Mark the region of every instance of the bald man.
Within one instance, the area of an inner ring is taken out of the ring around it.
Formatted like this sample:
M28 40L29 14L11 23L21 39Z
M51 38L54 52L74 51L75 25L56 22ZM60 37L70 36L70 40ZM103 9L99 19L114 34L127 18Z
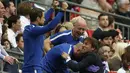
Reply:
M74 24L73 23L74 27L72 30L68 30L63 32L60 32L51 36L44 41L44 46L45 52L47 52L51 49L51 45L55 46L56 45L64 43L66 43L74 45L80 42L82 42L83 38L84 37L80 37L84 34L85 29L86 31L87 26L85 20L83 18L79 18L79 20L78 18Z

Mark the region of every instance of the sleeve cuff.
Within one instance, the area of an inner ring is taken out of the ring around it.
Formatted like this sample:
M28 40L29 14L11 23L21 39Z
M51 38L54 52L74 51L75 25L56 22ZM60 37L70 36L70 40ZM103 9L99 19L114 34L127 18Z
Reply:
M72 59L68 56L66 60L66 62L70 61Z

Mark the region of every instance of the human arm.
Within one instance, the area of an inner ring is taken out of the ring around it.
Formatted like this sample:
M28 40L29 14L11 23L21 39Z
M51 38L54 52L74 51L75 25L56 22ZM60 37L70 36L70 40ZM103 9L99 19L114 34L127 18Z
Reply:
M5 61L12 65L14 62L14 58L13 57L8 55L8 53L4 50L3 46L0 45L0 58Z
M54 11L54 8L55 10L58 5L59 5L59 1L53 0L52 6L53 7L49 9L45 14L45 22L43 23L47 23L49 20L51 16L51 15Z
M51 46L53 46L54 44L54 46L58 44L64 43L65 41L65 37L68 36L64 34L67 34L65 32L67 31L63 32L59 32L55 34L44 40L44 49L47 53L51 48Z
M49 37L45 39L44 42L44 52L47 53L51 48L51 44L50 37Z
M63 13L65 12L60 12L62 11L58 12L58 13L54 19L48 24L44 26L37 26L33 25L30 27L31 26L27 26L25 29L25 31L29 32L29 34L36 36L38 35L45 34L45 33L50 31L55 28L60 21L63 16Z
M97 0L99 4L103 10L108 12L111 11L112 11L112 6L105 0Z
M68 54L66 53L62 53L62 57L65 59L66 59L67 64L69 68L76 72L77 71L82 71L80 70L85 69L89 67L93 64L94 64L95 59L96 61L95 55L91 55L87 56L79 62L77 62L68 58L70 57L64 54Z

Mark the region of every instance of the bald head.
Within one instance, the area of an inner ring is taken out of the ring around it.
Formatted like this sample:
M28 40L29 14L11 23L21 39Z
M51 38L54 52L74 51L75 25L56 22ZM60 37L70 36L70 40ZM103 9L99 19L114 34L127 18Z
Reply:
M78 27L78 26L83 28L86 29L87 29L87 24L84 18L80 17L77 17L77 18L74 24L73 23L74 27Z

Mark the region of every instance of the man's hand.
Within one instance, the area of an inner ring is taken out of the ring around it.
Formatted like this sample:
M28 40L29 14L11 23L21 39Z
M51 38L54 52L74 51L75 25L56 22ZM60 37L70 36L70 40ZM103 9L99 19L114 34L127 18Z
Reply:
M62 53L62 58L67 59L69 58L67 57L71 57L65 52Z
M4 61L5 61L12 65L14 62L14 58L10 56L5 56Z
M66 2L62 2L62 10L66 11L67 7L68 9L68 4Z
M53 0L52 6L54 7L52 8L55 8L59 5L59 1L55 0Z

